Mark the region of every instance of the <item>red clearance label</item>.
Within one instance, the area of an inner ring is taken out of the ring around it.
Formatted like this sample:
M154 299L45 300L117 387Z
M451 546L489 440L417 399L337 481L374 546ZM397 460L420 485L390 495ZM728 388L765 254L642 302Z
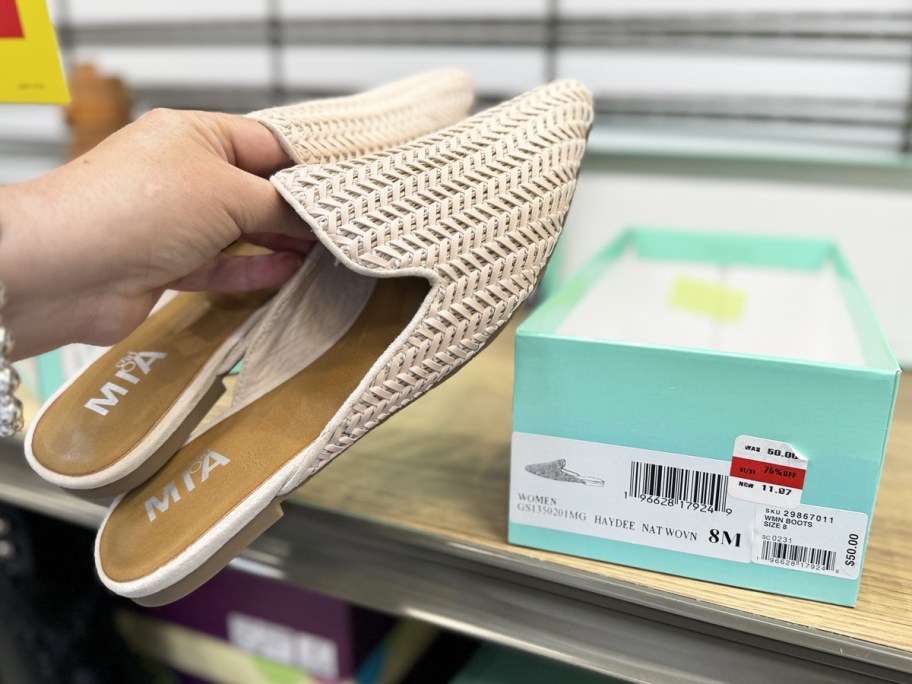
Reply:
M799 489L803 488L806 473L805 469L797 468L733 456L730 472L730 476L762 483L784 486Z
M740 434L735 441L728 479L728 495L732 498L785 508L794 508L800 506L808 463L807 459L792 446L786 442Z
M15 0L0 0L0 38L24 38L21 23Z

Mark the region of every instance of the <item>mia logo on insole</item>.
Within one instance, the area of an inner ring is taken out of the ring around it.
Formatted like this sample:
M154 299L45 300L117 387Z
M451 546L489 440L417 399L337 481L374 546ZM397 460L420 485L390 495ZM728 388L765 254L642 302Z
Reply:
M186 496L207 481L213 471L218 467L227 465L231 461L227 457L212 450L208 449L201 457L197 459L176 479L166 484L161 498L151 496L145 503L145 510L150 521L154 522L160 514L167 512L171 503L179 503L182 499L182 495Z
M84 404L85 408L95 412L102 416L106 416L109 412L109 408L116 406L119 402L119 397L128 394L130 386L139 384L142 378L149 374L152 364L166 357L167 353L150 351L130 352L117 362L116 381L109 381L100 389L101 397L94 397Z

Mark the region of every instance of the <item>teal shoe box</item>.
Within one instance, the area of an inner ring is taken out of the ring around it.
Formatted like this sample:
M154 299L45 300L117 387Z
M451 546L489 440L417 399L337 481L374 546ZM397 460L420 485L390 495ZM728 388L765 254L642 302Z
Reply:
M510 543L758 590L854 606L901 371L837 246L831 242L633 229L605 249L531 315L517 330L509 530Z

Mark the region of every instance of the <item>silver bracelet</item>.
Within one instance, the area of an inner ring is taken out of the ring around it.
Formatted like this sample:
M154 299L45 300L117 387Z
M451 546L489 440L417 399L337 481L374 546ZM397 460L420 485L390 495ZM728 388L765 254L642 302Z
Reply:
M13 339L11 334L3 325L2 318L0 318L0 437L6 437L13 436L23 428L23 411L21 401L13 395L20 383L19 375L8 359L13 347ZM0 310L5 302L5 289L0 282Z

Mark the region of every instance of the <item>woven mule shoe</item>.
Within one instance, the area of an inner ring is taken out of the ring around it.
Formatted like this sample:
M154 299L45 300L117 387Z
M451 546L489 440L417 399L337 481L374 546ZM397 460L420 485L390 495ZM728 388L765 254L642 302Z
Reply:
M30 465L41 477L72 492L90 496L111 496L131 489L153 474L186 440L191 431L223 392L222 378L241 359L255 325L261 319L275 291L236 294L212 293L181 293L153 314L130 336L83 369L42 407L26 436L26 454ZM332 163L393 147L464 119L473 101L471 82L465 74L454 69L423 74L358 95L263 110L249 115L269 128L295 162Z
M475 356L504 325L533 290L555 246L571 200L592 117L591 95L577 82L558 82L535 90L442 131L397 148L356 160L326 165L302 165L277 173L272 182L312 229L320 242L288 289L273 302L253 337L236 387L232 410L188 443L155 476L113 503L96 539L96 564L101 580L115 592L149 606L171 601L195 589L281 516L281 501L377 424L434 387Z

